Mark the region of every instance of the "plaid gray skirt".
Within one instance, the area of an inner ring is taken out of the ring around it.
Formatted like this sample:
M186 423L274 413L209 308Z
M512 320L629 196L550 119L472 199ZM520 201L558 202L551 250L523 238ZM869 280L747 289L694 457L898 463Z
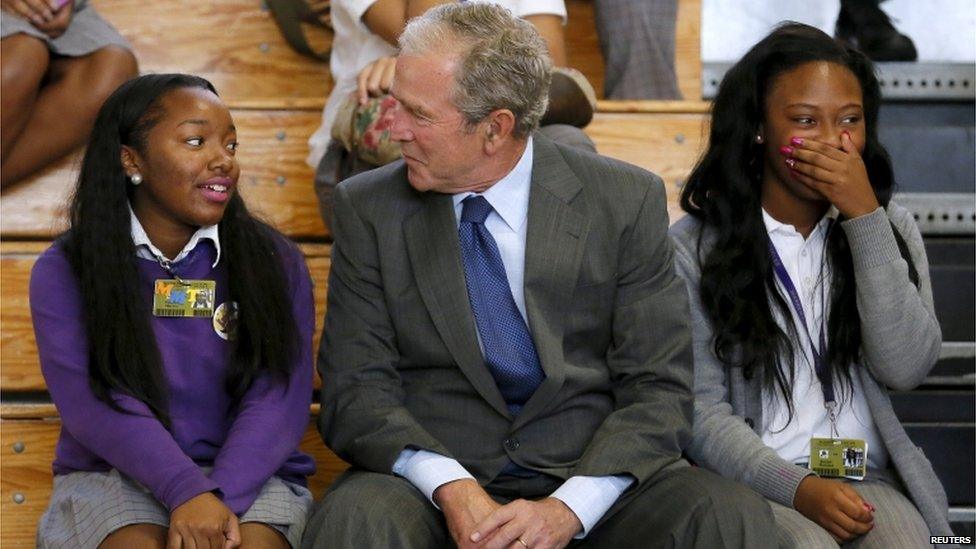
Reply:
M30 35L44 41L52 52L58 55L73 57L83 56L110 45L115 45L132 50L131 46L114 27L102 18L88 0L80 0L75 3L74 11L68 27L62 35L52 40L26 20L14 14L4 11L0 17L0 39L19 33Z
M54 476L54 487L49 505L38 525L36 543L40 549L94 549L111 533L125 526L144 523L169 527L169 513L152 495L149 491L130 478L113 469L108 472L77 472ZM293 548L299 547L313 497L307 488L272 476L265 484L255 502L240 518L240 523L259 522L272 527L281 532Z

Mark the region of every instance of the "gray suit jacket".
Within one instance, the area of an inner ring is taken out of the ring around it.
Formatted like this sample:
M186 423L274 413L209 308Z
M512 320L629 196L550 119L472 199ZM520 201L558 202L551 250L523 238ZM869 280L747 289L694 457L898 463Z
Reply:
M938 359L942 334L935 317L927 261L922 240L910 211L891 203L887 212L879 208L874 213L840 223L851 246L857 289L857 302L861 319L863 364L852 368L852 374L859 376L872 417L889 454L891 464L934 535L953 535L948 524L946 495L926 456L910 440L893 410L887 387L903 391L918 386ZM689 215L670 228L676 249L676 268L689 286L694 337L696 402L694 437L688 452L692 460L727 477L744 482L768 498L791 508L798 483L812 471L785 461L759 438L763 424L761 375L745 380L741 369L727 367L714 355L712 324L700 301L700 268L698 244L703 225ZM891 228L892 223L904 238L919 276L918 289L909 280L907 264L902 258ZM702 239L701 258L708 253L715 238L707 229Z
M663 183L656 176L629 164L564 147L536 134L527 224L524 291L528 324L547 378L516 417L512 417L482 357L466 290L453 205L450 195L416 192L408 183L402 161L359 175L338 186L335 205L335 233L325 331L317 365L323 379L319 428L327 445L352 465L387 474L404 448L425 449L455 458L483 484L497 476L509 459L526 468L556 476L630 474L642 482L666 466L684 463L680 456L691 435L693 373L686 289L674 272Z

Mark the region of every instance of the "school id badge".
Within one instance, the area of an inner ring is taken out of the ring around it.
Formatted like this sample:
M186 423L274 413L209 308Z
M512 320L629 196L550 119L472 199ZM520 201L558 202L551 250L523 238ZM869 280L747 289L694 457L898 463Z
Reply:
M856 480L863 480L866 475L867 444L865 440L861 439L811 438L809 468L822 477L838 477Z
M215 292L216 283L212 280L181 280L161 279L155 281L153 304L153 315L159 317L210 318L214 315Z

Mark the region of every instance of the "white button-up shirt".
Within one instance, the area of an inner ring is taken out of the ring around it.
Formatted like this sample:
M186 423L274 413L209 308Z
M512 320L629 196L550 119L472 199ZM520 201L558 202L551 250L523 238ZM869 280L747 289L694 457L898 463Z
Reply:
M794 362L795 374L792 391L794 414L791 422L786 401L777 391L763 390L763 412L762 441L790 463L809 463L810 441L812 437L832 437L831 428L826 409L822 388L814 369L810 340L800 320L793 310L788 293L777 277L776 286L789 307L792 318L784 320L775 308L774 317L785 330L786 322L793 322L799 341L794 341ZM769 237L795 286L803 307L810 336L819 345L821 326L826 326L830 295L829 287L832 271L825 257L825 247L828 228L837 215L836 208L831 208L806 239L792 226L778 221L763 210L762 214ZM852 376L853 400L844 402L838 381L834 381L837 404L837 429L840 437L864 439L868 445L867 463L871 468L884 469L888 462L888 453L882 442L864 396L863 387L857 376ZM839 226L830 230L842 230Z

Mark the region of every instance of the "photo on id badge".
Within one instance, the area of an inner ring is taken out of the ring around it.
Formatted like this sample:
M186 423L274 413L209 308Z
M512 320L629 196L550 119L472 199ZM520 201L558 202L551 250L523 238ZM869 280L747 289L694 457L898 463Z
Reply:
M841 477L856 480L864 480L866 472L867 442L861 439L811 438L810 469L822 476L831 477Z

